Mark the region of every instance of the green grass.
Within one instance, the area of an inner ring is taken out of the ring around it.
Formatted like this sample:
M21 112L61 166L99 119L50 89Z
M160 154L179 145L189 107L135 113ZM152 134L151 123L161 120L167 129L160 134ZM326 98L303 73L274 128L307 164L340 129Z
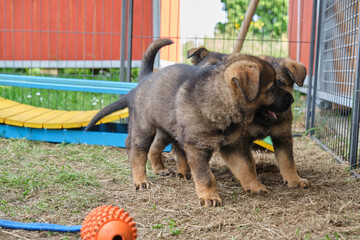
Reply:
M180 230L178 225L179 225L175 220L169 219L163 219L163 222L161 223L156 223L151 225L151 228L155 230L159 230L167 234L173 235L177 235L181 234L181 230Z
M11 194L21 205L16 207L23 208L24 212L36 215L36 212L51 212L60 207L74 213L78 212L84 206L95 204L101 199L101 196L92 193L103 186L98 170L103 168L103 173L125 182L129 181L130 174L128 170L122 172L122 168L117 159L110 159L103 157L106 152L106 148L99 146L73 145L71 144L54 144L49 147L41 142L32 142L25 140L8 140L0 139L0 141L8 141L6 147L0 148L0 179L0 196L4 196L10 193L7 192L11 188ZM14 208L14 202L10 202L5 198L0 197L0 211L9 214L16 212ZM45 192L39 199L39 191ZM126 162L124 157L119 160Z
M274 191L267 197L247 194L235 180L232 174L219 159L213 159L212 168L219 187L219 191L226 204L219 208L210 209L199 206L193 182L170 177L154 176L153 172L148 170L148 178L155 184L151 190L135 191L132 182L129 162L124 149L112 147L69 144L55 144L35 141L4 139L0 138L0 218L20 222L42 222L66 225L77 225L81 223L90 210L102 205L116 205L127 211L137 224L139 239L211 239L216 235L220 239L246 239L250 236L255 239L338 239L345 239L360 236L359 219L359 181L350 177L344 166L336 164L329 154L325 153L308 138L294 138L294 150L300 175L311 180L311 187L307 189L289 189L283 184L281 176L275 165L273 153L256 151L254 158L259 164L259 178ZM30 239L80 239L80 233L57 233L1 229L0 239L9 239L14 234ZM175 169L177 163L171 160L166 163L170 168Z

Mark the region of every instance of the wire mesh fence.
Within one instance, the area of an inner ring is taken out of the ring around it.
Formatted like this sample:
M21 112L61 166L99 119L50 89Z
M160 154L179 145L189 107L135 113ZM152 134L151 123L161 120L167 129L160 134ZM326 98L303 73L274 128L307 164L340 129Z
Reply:
M313 89L311 111L307 118L312 119L311 125L307 128L314 131L314 137L326 148L330 151L341 161L349 162L352 167L356 167L357 156L359 123L358 118L359 113L358 109L359 101L357 94L359 87L358 67L359 61L359 37L358 33L359 21L359 1L320 1L319 10L318 35L319 41L317 48L318 61L315 66L314 83Z

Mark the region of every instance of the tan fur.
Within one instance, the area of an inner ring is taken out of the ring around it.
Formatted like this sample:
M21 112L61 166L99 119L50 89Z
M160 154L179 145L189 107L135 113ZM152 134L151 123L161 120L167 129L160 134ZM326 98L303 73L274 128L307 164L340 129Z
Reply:
M284 66L289 69L289 73L291 74L293 78L295 83L302 88L304 80L306 76L306 69L304 65L300 62L295 61L290 59L284 59Z
M175 145L177 144L175 142L173 145L173 150L176 157L176 159L178 175L180 178L184 178L190 181L191 175L190 169L187 163L186 157L184 153L179 146Z
M240 142L239 145L220 149L220 153L234 175L240 182L244 190L253 193L270 193L270 190L265 186L258 181L256 174L255 161L251 154L250 150L250 146L246 146L246 142Z
M146 166L145 166L147 158L146 159L147 153L146 151L142 151L135 149L131 149L129 155L132 172L133 180L134 185L136 189L146 189L151 188L151 183L148 181L146 173Z
M200 200L200 204L203 205L213 207L219 206L223 203L217 192L215 177L211 171L208 163L211 157L211 153L206 151L200 152L193 146L186 144L185 143L184 148L186 152L189 165L192 175L194 179L195 187L197 194Z
M152 166L153 172L158 175L166 176L167 175L171 175L172 173L170 170L165 167L163 159L162 150L166 147L167 143L165 140L167 139L167 135L161 131L157 130L155 138L152 143L148 154L148 158Z
M289 157L286 149L281 149L276 152L276 156L281 174L285 183L287 183L288 187L299 187L299 186L303 188L309 185L309 183L307 179L300 178L297 172L295 164L293 160L289 160L292 158L290 157Z
M258 65L244 61L242 62L238 62L227 69L227 70L224 74L226 79L231 82L227 83L232 86L235 92L239 90L239 88L238 87L234 81L238 80L238 82L243 90L244 90L243 93L248 102L249 102L255 99L258 94L259 88L259 83L258 81L260 73L260 70ZM243 69L242 71L238 71L234 73L233 74L235 68L239 68ZM244 81L239 81L239 79L244 79Z
M204 47L198 47L200 48L195 48L190 50L187 52L187 56L188 58L192 57L191 59L192 64L195 64L199 62L208 54L208 50ZM193 56L197 55L199 57L193 57Z

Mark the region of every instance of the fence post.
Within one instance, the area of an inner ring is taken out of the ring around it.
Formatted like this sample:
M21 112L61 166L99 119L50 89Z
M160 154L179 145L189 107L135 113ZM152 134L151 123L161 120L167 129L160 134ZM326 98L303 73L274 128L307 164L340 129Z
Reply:
M131 82L131 71L132 53L132 45L133 27L133 0L129 0L128 19L128 23L127 48L128 46L127 53L127 61L126 78L127 82Z
M127 2L129 0L122 0L121 15L121 32L120 58L120 81L124 81L125 79L125 74L124 70L125 66L125 53L126 35L126 28Z
M312 88L312 92L311 103L310 108L311 106L310 115L310 122L309 129L314 128L316 100L317 90L318 77L319 65L320 50L321 36L321 28L322 12L323 0L320 0L318 9L319 9L318 13L317 30L316 48L315 61L314 81Z
M360 100L360 47L360 35L359 31L360 23L358 23L358 29L357 33L358 37L356 56L356 65L355 72L356 70L355 86L353 90L353 98L351 114L351 122L350 143L350 167L352 168L356 168L357 162L358 145L359 129L359 122Z
M311 114L310 109L311 100L312 96L311 97L312 86L313 72L314 58L315 42L316 30L316 26L317 18L316 20L317 10L317 0L313 0L312 19L311 34L311 38L310 42L311 42L310 48L309 67L308 73L309 73L308 83L307 96L307 105L306 124L306 130L310 130L310 118Z
M161 12L160 7L160 0L154 0L152 1L153 11L153 40L154 40L160 37L160 16ZM159 68L160 66L160 61L159 54L157 54L154 63L154 68Z

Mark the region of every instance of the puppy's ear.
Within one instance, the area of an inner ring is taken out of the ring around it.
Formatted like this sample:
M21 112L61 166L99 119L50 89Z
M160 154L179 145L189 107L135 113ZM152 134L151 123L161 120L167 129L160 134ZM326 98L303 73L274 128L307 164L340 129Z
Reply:
M252 101L257 97L259 92L260 76L260 69L258 64L252 62L244 61L238 61L229 66L225 74L226 79L231 79L231 84L234 89L238 88L245 97L248 102Z
M305 65L300 62L289 59L285 59L284 61L284 65L287 69L289 74L292 79L298 86L302 87L306 76L307 71Z
M187 58L191 58L191 61L193 65L195 65L199 63L208 55L209 51L204 47L200 47L198 48L193 48L188 50L187 54Z

